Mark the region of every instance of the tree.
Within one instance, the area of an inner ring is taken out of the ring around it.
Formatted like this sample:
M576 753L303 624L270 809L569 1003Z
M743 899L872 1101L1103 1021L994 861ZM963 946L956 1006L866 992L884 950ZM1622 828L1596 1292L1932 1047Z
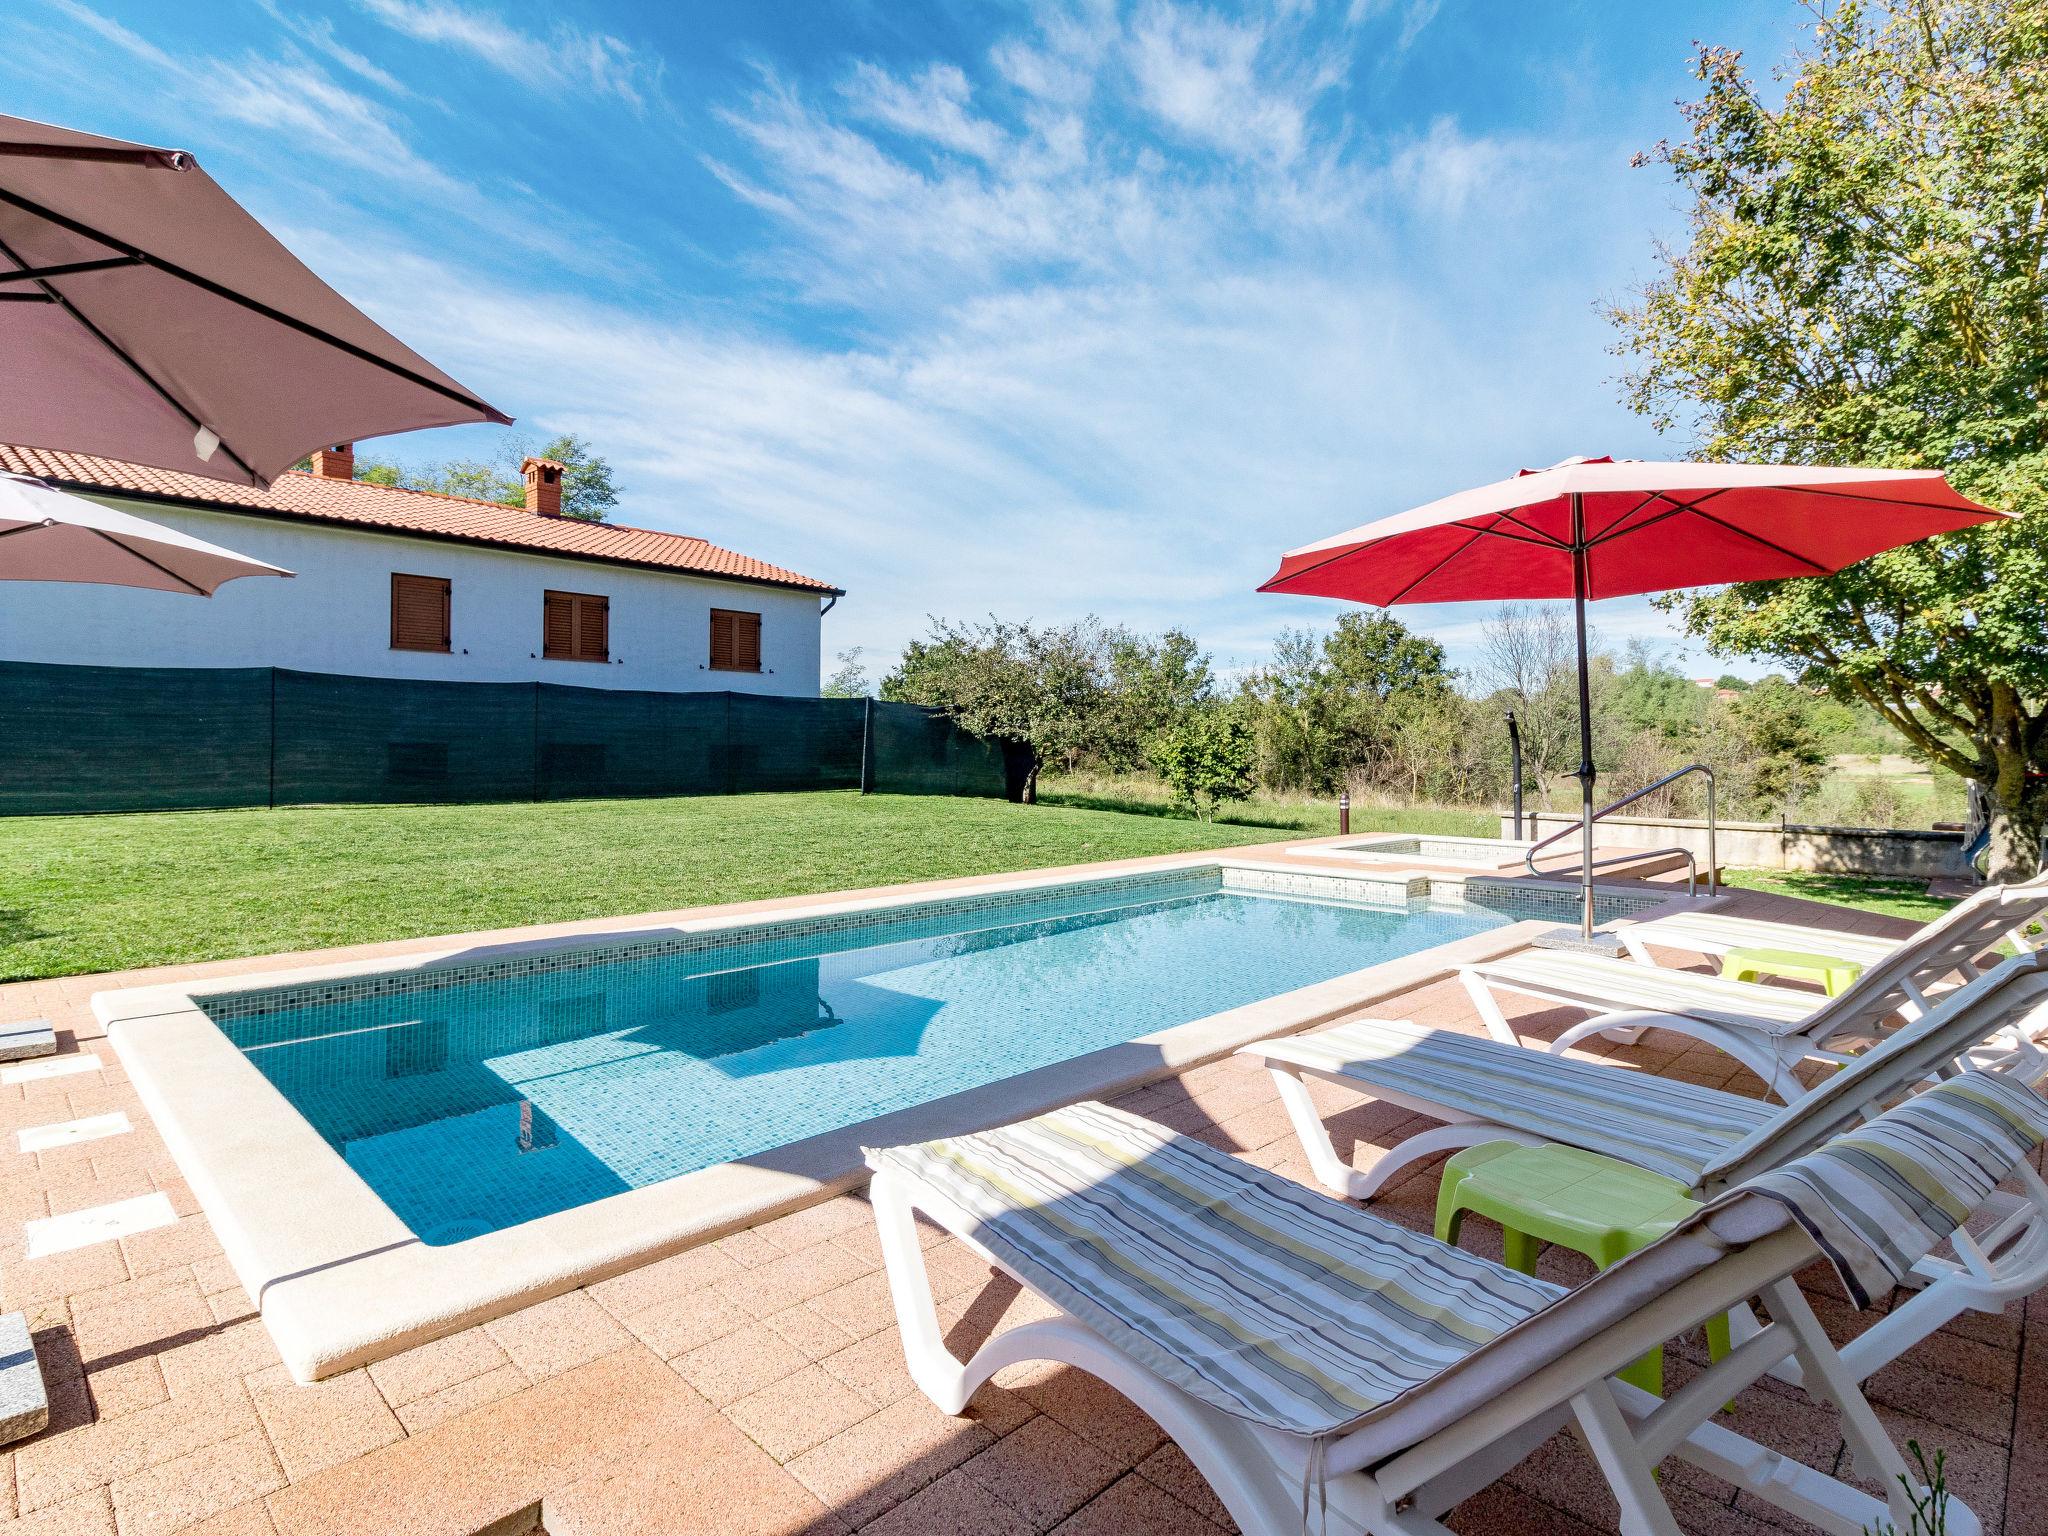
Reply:
M1829 756L1816 721L1815 699L1806 691L1778 677L1761 681L1725 706L1736 724L1735 736L1746 782L1743 787L1750 800L1775 808L1798 801L1820 787Z
M1204 820L1212 820L1218 802L1244 800L1252 791L1256 736L1240 711L1227 707L1189 709L1148 744L1148 756L1173 794L1175 804L1193 809Z
M855 646L838 653L837 668L821 687L822 697L865 698L869 695L870 683L863 661L864 647Z
M1577 763L1578 747L1575 641L1567 611L1558 605L1541 606L1513 603L1502 605L1482 630L1477 680L1492 693L1499 709L1515 711L1528 775L1539 795L1551 779Z
M354 477L360 481L519 506L525 505L525 488L520 466L528 456L550 459L563 464L561 515L581 520L601 522L620 497L610 464L577 434L562 434L534 449L526 438L510 440L490 459L453 459L409 468L385 460L359 460Z
M1697 57L1703 95L1685 108L1688 134L1645 157L1665 164L1694 203L1687 244L1661 253L1661 276L1613 314L1636 358L1624 381L1628 401L1662 428L1689 427L1706 458L1943 468L1964 492L2020 517L1878 555L1834 577L1751 584L1665 599L1716 655L1760 657L1877 712L1929 760L1983 786L1990 796L1993 879L2033 872L2048 811L2048 650L2040 614L2048 570L2048 234L2040 145L2048 141L2048 13L2037 0L1851 0L1816 16L1812 45L1795 58L1781 106L1751 81L1734 51L1706 46Z
M1284 630L1276 640L1273 661L1245 681L1244 694L1257 707L1263 777L1275 786L1331 793L1355 770L1389 757L1403 720L1411 710L1431 705L1451 690L1454 679L1440 644L1414 633L1389 613L1352 611L1343 614L1334 630L1319 638L1310 630Z
M1128 772L1160 765L1150 757L1148 743L1185 716L1209 702L1215 690L1210 658L1187 633L1175 627L1154 639L1120 629L1107 632L1105 696L1097 754L1112 772Z
M971 626L933 618L929 637L911 642L895 670L882 681L882 698L942 709L969 731L1016 744L1026 754L1021 799L1034 804L1039 770L1049 761L1071 769L1089 747L1103 696L1104 631L1096 620L1045 628L993 619Z

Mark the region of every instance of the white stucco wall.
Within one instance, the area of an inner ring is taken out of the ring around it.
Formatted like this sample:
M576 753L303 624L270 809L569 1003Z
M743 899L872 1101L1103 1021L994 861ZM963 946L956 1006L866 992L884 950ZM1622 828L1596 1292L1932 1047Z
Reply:
M8 583L0 587L0 659L82 665L194 667L270 666L355 675L466 681L529 681L663 691L725 690L814 697L820 689L821 597L810 593L343 529L105 498L113 506L296 572L292 580L256 577L229 582L212 598L66 584ZM389 648L389 576L395 571L448 578L452 584L452 654L403 651ZM610 665L541 658L542 593L549 588L608 596ZM708 669L709 611L713 606L761 612L762 671L758 674Z

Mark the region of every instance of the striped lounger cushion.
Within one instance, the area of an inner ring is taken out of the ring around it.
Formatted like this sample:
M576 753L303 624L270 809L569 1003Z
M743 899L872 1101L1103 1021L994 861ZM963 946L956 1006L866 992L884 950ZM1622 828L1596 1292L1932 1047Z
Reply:
M2048 1102L2026 1085L1997 1074L1970 1072L1932 1088L1779 1169L1755 1176L1716 1205L1747 1189L1786 1204L1830 1260L1858 1308L1905 1280L1913 1265L1950 1236L2048 1135Z
M1318 1437L1345 1428L1445 1369L1563 1294L1559 1287L1452 1248L1315 1193L1141 1118L1095 1103L1083 1103L993 1131L867 1154L872 1168L903 1173L1013 1273L1141 1366L1224 1413L1288 1433Z
M1356 1020L1320 1033L1263 1042L1253 1049L1266 1060L1282 1060L1354 1081L1367 1093L1377 1087L1493 1123L1606 1154L1693 1185L1723 1154L1784 1111L1778 1106L1683 1082L1402 1022Z
M1482 979L1512 988L1519 985L1532 988L1540 995L1562 995L1607 1007L1661 1011L1781 1035L1795 1034L1809 1023L1816 1008L1830 1000L1819 994L1684 970L1669 970L1628 961L1574 953L1532 951L1470 967Z

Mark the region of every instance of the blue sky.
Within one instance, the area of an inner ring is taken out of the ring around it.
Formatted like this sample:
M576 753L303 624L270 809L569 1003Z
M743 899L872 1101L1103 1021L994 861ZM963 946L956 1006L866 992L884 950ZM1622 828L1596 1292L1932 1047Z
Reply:
M1185 625L1230 666L1256 662L1282 625L1334 622L1335 604L1254 595L1281 550L1451 490L1575 453L1682 457L1621 406L1600 306L1649 276L1655 239L1682 233L1680 204L1660 171L1629 169L1630 154L1678 131L1692 38L1739 45L1764 67L1796 45L1803 12L1789 0L1647 5L1629 0L1356 0L1223 11L1197 5L778 0L521 5L483 0L14 0L0 19L14 113L189 149L317 271L536 435L582 432L619 468L625 521L699 534L848 587L825 641L887 659L935 613ZM409 461L485 452L487 428L390 439L367 450ZM1638 601L1595 610L1605 637L1662 636L1689 671L1723 668L1682 654L1664 621ZM1465 604L1403 613L1469 662L1484 608Z

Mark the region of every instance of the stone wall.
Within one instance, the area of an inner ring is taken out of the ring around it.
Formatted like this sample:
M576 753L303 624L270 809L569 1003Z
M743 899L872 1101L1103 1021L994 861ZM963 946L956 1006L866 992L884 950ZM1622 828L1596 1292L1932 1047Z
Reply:
M1718 824L1716 856L1722 866L1890 876L1919 879L1961 878L1970 874L1962 858L1963 839L1959 832L1915 829L1880 829L1814 825L1723 821ZM1612 816L1596 825L1597 842L1604 848L1686 847L1704 862L1707 854L1707 822L1703 819ZM1525 817L1537 830L1522 835L1547 836L1578 823L1577 815L1546 810ZM1511 817L1501 817L1502 837L1516 836Z

